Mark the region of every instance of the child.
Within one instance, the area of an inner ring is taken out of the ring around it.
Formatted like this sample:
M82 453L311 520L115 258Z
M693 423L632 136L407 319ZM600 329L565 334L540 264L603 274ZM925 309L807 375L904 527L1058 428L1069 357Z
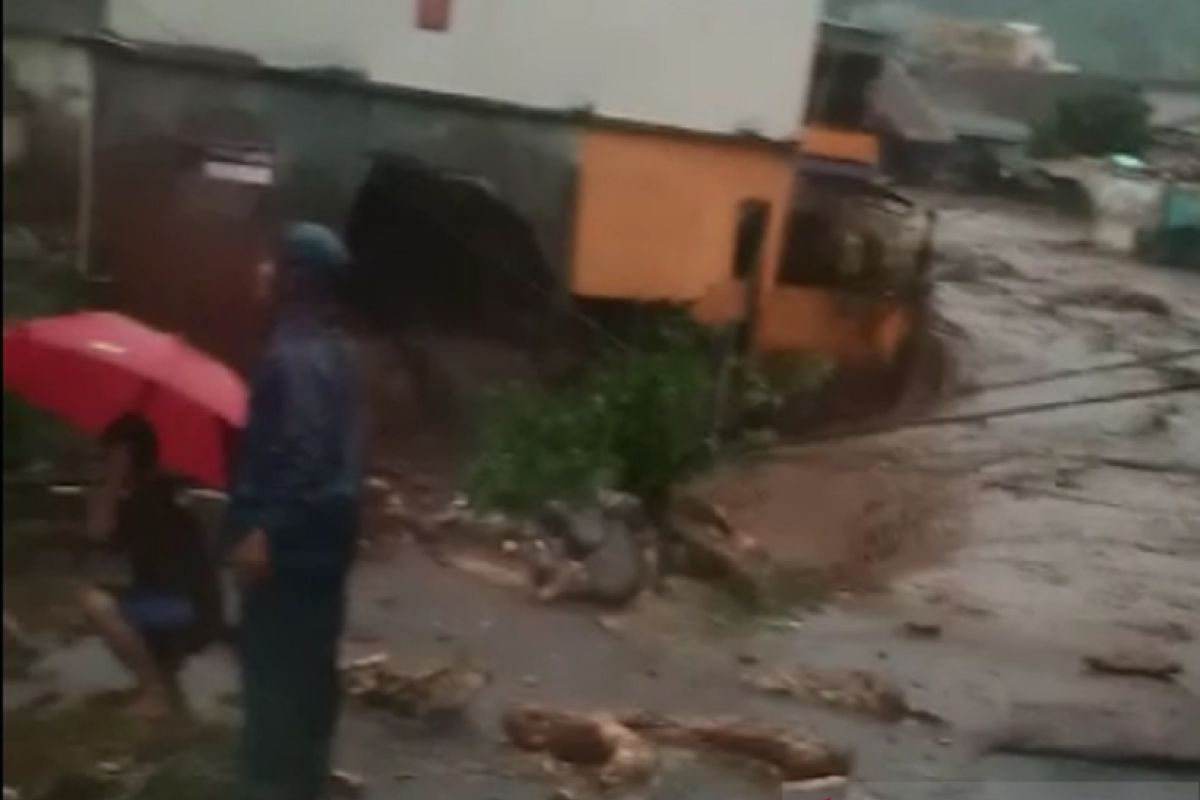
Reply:
M158 440L152 427L140 416L124 415L111 424L100 439L104 454L104 474L88 502L86 532L90 540L112 545L130 561L131 583L117 593L89 585L81 590L79 597L89 621L116 657L133 673L138 682L138 695L132 710L143 717L157 718L169 713L173 701L180 700L175 674L179 660L214 639L220 628L220 598L214 563L203 533L192 514L181 505L173 481L158 469Z

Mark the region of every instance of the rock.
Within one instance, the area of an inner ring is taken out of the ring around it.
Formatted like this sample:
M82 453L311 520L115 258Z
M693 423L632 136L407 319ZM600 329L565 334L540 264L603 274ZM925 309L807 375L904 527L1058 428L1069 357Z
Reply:
M562 543L564 556L556 561L551 551L535 553L532 561L535 585L540 587L538 595L543 601L560 600L577 600L619 607L631 602L652 579L655 566L647 554L653 551L645 545L650 529L645 526L640 504L635 498L609 493L595 503L574 510L558 503L549 506L545 518L546 529Z
M646 568L642 552L635 541L632 532L622 524L609 522L609 531L603 544L589 555L583 563L588 582L587 599L608 605L621 606L631 601L641 590L647 581Z
M909 715L909 708L902 692L898 687L871 673L859 670L843 672L801 669L745 677L747 683L763 692L813 699L832 707L867 715L889 721L898 721Z
M342 770L334 770L329 777L330 793L335 797L356 798L362 796L366 788L365 780L361 776Z
M16 789L4 785L2 796L3 800L21 800L21 793Z
M1084 663L1090 671L1102 674L1143 677L1163 681L1169 681L1184 669L1179 661L1165 653L1152 649L1119 649L1105 653L1084 655Z
M739 664L750 666L758 665L761 661L760 658L752 653L746 652L738 653L737 660Z
M577 559L581 559L602 545L607 537L604 510L596 505L588 505L581 508L571 508L562 503L555 502L547 505L543 515L543 524L551 534L561 539L566 544L568 556Z

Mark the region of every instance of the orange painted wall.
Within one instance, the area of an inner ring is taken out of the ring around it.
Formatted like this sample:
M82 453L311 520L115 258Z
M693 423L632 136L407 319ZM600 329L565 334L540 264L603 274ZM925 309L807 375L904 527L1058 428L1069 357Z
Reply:
M572 291L581 296L646 300L708 301L700 304L719 314L727 310L738 288L731 275L739 202L757 197L771 203L772 211L762 255L765 271L772 280L781 244L781 226L790 198L794 164L789 153L746 142L708 140L665 133L591 129L581 135L575 228L573 234Z
M814 287L774 286L768 294L763 305L756 340L757 349L764 351L802 350L824 354L848 366L868 367L890 365L912 329L913 315L911 307L903 301L855 294L850 292Z

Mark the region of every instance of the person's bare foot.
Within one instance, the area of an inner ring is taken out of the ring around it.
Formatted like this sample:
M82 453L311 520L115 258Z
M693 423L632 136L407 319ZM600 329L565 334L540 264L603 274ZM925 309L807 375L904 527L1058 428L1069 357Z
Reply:
M133 716L144 721L157 721L163 719L171 713L173 707L170 695L163 688L142 689L127 710Z

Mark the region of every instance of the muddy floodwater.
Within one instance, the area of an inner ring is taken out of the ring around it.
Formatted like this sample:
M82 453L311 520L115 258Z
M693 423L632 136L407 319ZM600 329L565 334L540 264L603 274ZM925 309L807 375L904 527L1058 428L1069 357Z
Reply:
M534 603L527 592L490 583L436 563L417 547L399 545L355 570L347 656L387 650L399 664L421 665L465 653L490 676L465 718L445 726L411 722L347 703L339 732L338 763L364 777L369 800L442 797L519 800L549 797L556 783L505 743L497 719L513 702L532 701L575 710L645 710L693 715L738 714L809 732L854 751L854 779L876 797L1179 799L1195 793L1182 782L1200 775L1200 406L1200 367L1200 275L1152 267L1086 247L1084 225L1045 211L939 197L936 331L955 362L939 401L888 421L890 432L788 444L726 465L704 482L738 527L797 570L834 576L820 600L784 614L739 615L708 595L681 584L618 615ZM797 667L868 671L898 688L912 714L903 719L881 720L819 702L763 692L747 680L747 672ZM780 797L778 782L741 766L682 752L665 755L656 780L627 796L708 800ZM27 677L6 679L6 711L51 691L66 699L125 685L119 670L90 638L78 638L43 657ZM184 677L200 714L228 715L236 682L229 653L216 649L193 662ZM1088 663L1117 650L1168 661L1177 667L1167 680L1099 672Z

